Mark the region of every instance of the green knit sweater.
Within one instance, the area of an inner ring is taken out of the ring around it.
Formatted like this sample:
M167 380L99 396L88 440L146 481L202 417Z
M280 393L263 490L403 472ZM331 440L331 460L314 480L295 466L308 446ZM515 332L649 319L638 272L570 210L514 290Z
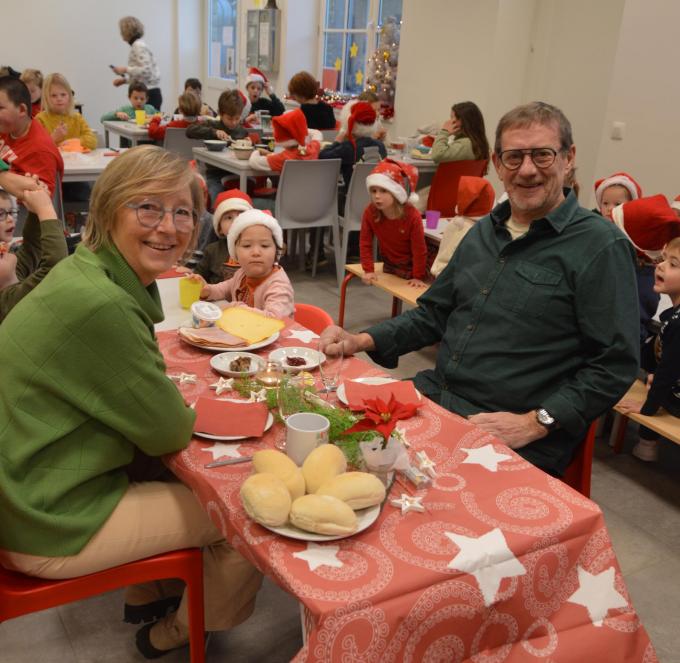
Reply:
M18 304L0 327L0 517L0 548L33 555L60 556L77 554L108 518L129 485L125 467L133 460L135 449L151 457L182 449L189 443L195 416L165 372L165 366L154 335L153 324L164 319L156 283L145 288L116 249L103 249L95 253L80 245L74 255L58 263L39 286Z

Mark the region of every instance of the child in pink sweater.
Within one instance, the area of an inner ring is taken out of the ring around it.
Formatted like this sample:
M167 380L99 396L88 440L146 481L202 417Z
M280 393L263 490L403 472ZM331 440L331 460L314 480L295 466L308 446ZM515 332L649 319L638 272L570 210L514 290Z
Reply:
M211 300L225 299L233 305L243 305L260 310L270 317L280 318L294 316L294 294L292 285L285 271L277 263L283 248L283 233L276 219L265 211L253 209L241 213L234 221L227 235L229 255L235 256L240 266L232 278L217 284L207 284L198 274L191 277L203 281L201 298Z

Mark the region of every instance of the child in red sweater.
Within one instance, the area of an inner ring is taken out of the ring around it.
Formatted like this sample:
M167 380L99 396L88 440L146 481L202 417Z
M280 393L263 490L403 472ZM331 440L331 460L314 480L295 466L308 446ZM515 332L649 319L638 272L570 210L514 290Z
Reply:
M427 251L422 221L419 211L413 206L419 199L415 191L418 178L418 170L409 164L386 158L379 163L367 178L366 183L371 199L363 214L360 235L360 259L364 274L362 280L367 286L377 280L373 260L373 236L377 238L379 247L384 263L383 271L407 279L410 286L425 289Z
M201 100L194 94L190 92L186 92L179 96L178 103L178 108L182 118L172 120L166 123L162 121L162 116L155 116L152 118L148 128L149 137L154 140L162 142L164 140L166 128L185 128L197 121L200 115L201 107Z

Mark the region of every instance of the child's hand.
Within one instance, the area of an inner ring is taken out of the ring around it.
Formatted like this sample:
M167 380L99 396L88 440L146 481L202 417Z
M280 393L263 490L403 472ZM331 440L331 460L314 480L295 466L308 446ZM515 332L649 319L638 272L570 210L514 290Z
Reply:
M454 125L454 121L452 119L448 119L443 123L442 127L442 131L443 130L450 134L454 133L455 129Z
M428 284L423 281L419 279L409 279L407 283L410 287L419 288L427 288Z
M375 132L374 137L377 140L383 141L385 138L387 134L387 132L385 128L381 126L380 129L379 129Z
M618 403L617 407L621 410L623 414L639 414L641 410L642 404L636 401L625 399Z
M367 272L360 278L362 278L362 282L366 285L372 285L372 283L377 282L378 278L378 275L374 272Z
M118 77L113 80L113 86L118 87L127 83L126 79L122 77Z
M66 137L67 133L67 129L66 124L62 122L55 128L51 135L55 143L58 144L62 142Z
M225 131L221 130L216 130L216 139L229 142L231 139L229 135Z
M52 202L49 192L41 187L34 190L25 190L21 197L23 203L27 209L35 214L42 221L52 219L56 219L57 215Z
M252 113L248 115L245 120L246 123L256 123L257 119L257 116L254 114L256 113Z
M647 389L651 388L654 379L654 375L655 374L652 373L648 374L645 382Z
M130 119L128 115L129 114L127 114L123 112L118 112L115 114L117 119L125 121Z
M200 274L193 273L189 273L185 277L193 281L201 284L200 299L208 298L210 289L209 289L208 285L204 279Z

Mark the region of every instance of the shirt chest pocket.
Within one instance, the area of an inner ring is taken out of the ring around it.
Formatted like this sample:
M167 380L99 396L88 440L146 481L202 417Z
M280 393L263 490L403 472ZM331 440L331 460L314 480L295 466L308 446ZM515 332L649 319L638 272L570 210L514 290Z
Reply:
M555 295L558 287L563 277L560 273L530 262L522 261L515 264L513 269L508 270L503 276L505 283L501 305L517 314L524 314L536 317L544 315Z

